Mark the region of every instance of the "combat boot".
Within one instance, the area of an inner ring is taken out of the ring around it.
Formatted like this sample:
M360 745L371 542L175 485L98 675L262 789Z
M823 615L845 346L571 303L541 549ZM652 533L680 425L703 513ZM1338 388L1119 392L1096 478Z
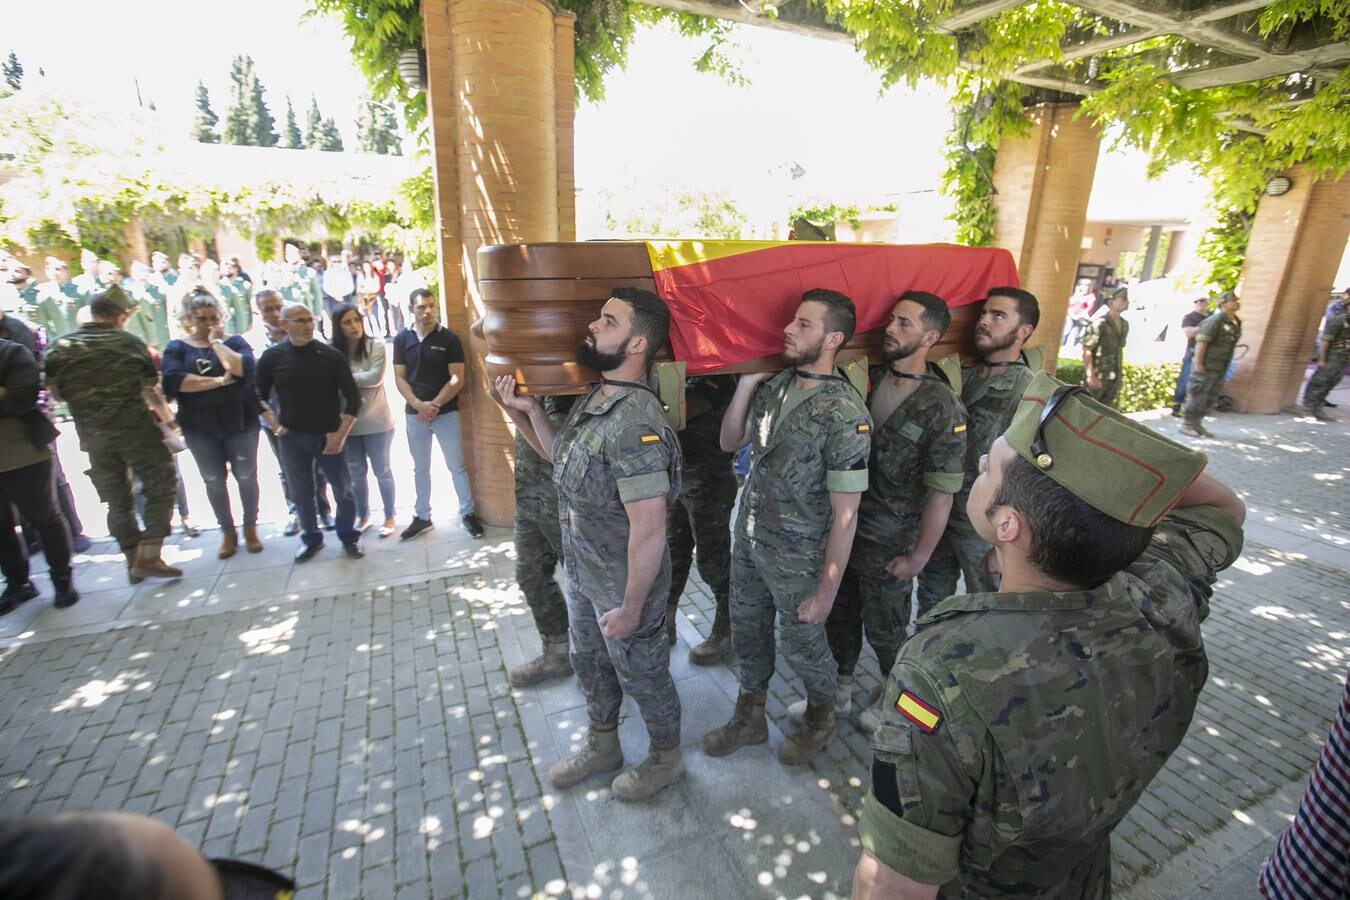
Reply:
M623 761L616 725L603 729L591 724L588 730L586 746L576 755L559 761L549 768L549 780L556 788L568 788L595 774L613 771L622 767Z
M508 678L512 687L527 687L541 682L572 675L573 671L569 656L568 635L564 634L559 637L544 637L542 651L538 657L509 671Z
M681 751L678 747L663 749L652 746L647 758L637 766L622 773L613 780L611 787L615 796L624 801L640 801L649 799L663 789L681 779L685 772Z
M161 557L162 540L141 540L138 546L130 570L132 576L140 579L151 577L180 578L183 574L181 569L171 566L164 562Z
M1327 414L1322 405L1314 406L1309 405L1307 408L1309 414L1314 418L1319 421L1327 422L1334 421L1333 417Z
M839 676L836 688L835 699L835 709L836 715L848 715L852 710L852 698L853 676ZM789 705L787 711L789 719L795 724L801 725L809 703L805 700L800 700Z
M142 583L145 577L136 574L133 570L136 562L136 549L129 551L123 551L125 556L129 583L135 585Z
M819 751L836 733L835 708L833 701L828 701L823 704L808 704L801 726L788 737L779 749L779 760L786 765L803 765L811 761Z
M741 690L738 696L733 716L727 724L711 731L705 735L703 742L704 750L707 755L717 757L728 755L742 746L765 743L768 739L767 721L765 715L766 693L751 693Z
M729 613L723 605L718 605L711 632L707 639L691 649L689 655L690 662L697 665L706 666L719 664L725 661L729 654L731 645Z
M674 646L677 641L677 622L678 608L677 604L669 604L667 608L666 621L666 631L667 641L669 646Z
M63 577L53 577L54 599L54 607L59 608L66 608L75 604L80 598L73 585L72 577L68 575Z

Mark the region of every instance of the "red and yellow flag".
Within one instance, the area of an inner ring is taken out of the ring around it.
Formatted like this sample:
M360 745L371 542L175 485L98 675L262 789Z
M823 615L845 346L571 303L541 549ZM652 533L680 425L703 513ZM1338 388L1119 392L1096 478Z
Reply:
M883 326L900 294L908 290L928 291L942 297L954 308L983 300L993 286L1020 286L1015 265L1007 250L942 244L908 245L812 242L712 241L646 241L658 295L667 302L673 316L670 336L674 358L686 361L691 376L775 354L782 350L782 331L805 291L815 288L833 289L851 297L857 309L859 334Z

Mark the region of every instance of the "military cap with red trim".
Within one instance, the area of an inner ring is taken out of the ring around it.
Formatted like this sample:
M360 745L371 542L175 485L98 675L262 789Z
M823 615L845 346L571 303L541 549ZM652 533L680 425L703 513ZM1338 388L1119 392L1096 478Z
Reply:
M1004 436L1009 445L1046 475L1097 510L1128 525L1155 526L1205 468L1207 456L1170 439L1092 399L1086 392L1070 387L1041 372L1027 386L1020 405Z

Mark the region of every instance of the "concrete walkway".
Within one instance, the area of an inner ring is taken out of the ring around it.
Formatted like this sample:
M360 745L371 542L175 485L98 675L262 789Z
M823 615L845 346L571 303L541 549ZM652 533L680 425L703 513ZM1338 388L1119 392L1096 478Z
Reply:
M770 745L713 761L698 749L703 733L729 716L736 687L729 670L690 667L686 652L709 628L712 603L704 584L690 583L671 664L683 701L687 779L645 806L615 801L601 778L564 793L549 787L543 773L582 737L586 713L575 682L516 692L506 683L505 670L535 653L539 642L512 576L514 549L504 529L479 542L441 522L418 543L367 540L367 560L345 561L332 549L303 567L289 564L294 541L271 541L263 554L216 561L212 533L175 545L172 555L187 571L182 581L127 587L121 561L104 542L78 566L83 602L63 612L35 602L0 620L0 816L72 808L122 808L154 814L211 853L261 861L295 874L303 897L846 897L858 850L855 819L871 760L865 738L850 722L814 765L794 771L775 759L786 708L800 693L781 665L770 696ZM1114 838L1116 889L1123 897L1254 897L1253 875L1296 804L1330 721L1350 657L1350 531L1346 518L1350 426L1276 417L1224 416L1210 426L1223 439L1204 443L1214 471L1243 492L1251 509L1244 556L1221 580L1205 630L1212 672L1189 736ZM647 751L643 726L632 708L620 729L626 755L636 761ZM879 680L869 656L857 688L860 701ZM1175 419L1160 419L1157 427L1175 435Z

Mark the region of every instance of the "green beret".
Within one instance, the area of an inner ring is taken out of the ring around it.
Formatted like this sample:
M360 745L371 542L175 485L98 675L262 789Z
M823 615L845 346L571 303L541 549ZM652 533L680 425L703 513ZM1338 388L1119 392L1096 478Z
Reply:
M1207 456L1169 439L1093 399L1080 389L1070 388L1045 373L1038 373L1028 386L1004 438L1014 450L1063 487L1099 511L1126 524L1151 527L1157 524L1204 469ZM1053 408L1048 418L1043 416L1049 403Z
M91 300L105 300L112 303L125 312L132 312L138 309L138 302L132 298L116 283L108 287L101 293L94 296Z

